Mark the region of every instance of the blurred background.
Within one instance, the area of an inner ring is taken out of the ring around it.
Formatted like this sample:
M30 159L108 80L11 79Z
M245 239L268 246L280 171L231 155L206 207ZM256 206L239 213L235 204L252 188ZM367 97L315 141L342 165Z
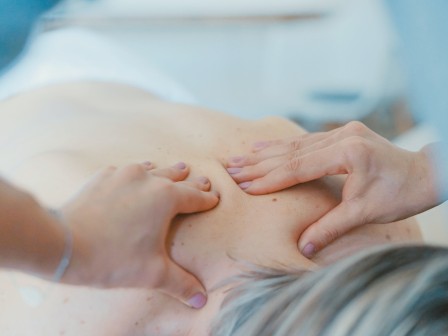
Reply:
M405 78L401 69L397 38L383 2L378 0L138 0L65 0L45 16L39 26L39 33L75 27L99 34L137 55L146 63L168 77L186 92L195 104L226 112L243 118L254 119L269 115L279 115L298 122L310 131L329 130L352 120L360 120L377 132L407 149L416 150L438 138L430 126L423 124L409 110L405 96ZM431 242L445 242L448 236L442 220L447 216L443 206L419 216L425 236ZM117 55L98 53L89 53L90 62L100 64Z
M106 35L139 55L187 89L201 105L247 118L256 118L274 114L289 117L302 123L310 130L333 127L354 119L363 120L377 128L381 126L381 132L390 138L412 127L414 123L401 98L402 82L396 56L395 38L381 0L286 0L280 1L232 0L228 1L178 0L68 0L47 16L45 29L53 29L65 26L80 26Z

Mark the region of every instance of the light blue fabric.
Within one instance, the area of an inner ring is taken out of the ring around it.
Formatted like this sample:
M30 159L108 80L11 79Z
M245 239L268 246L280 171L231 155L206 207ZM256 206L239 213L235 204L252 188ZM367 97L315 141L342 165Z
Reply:
M448 0L385 0L391 12L392 20L396 27L401 41L401 51L407 72L409 85L409 96L412 108L416 116L426 120L438 129L443 140L436 158L440 181L441 196L444 200L448 199L448 139Z

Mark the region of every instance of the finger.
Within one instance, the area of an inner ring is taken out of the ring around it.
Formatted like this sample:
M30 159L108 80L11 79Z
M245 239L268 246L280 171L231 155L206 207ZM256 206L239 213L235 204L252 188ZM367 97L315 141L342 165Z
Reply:
M255 144L265 144L265 148L257 150L252 154L239 156L235 156L228 159L227 164L228 167L242 167L247 166L254 165L264 160L279 156L285 155L287 153L297 149L295 147L300 141L301 137L291 137L291 138L275 140L267 142L259 142Z
M360 208L352 202L342 202L316 222L307 228L302 234L299 240L298 245L299 250L306 258L311 258L318 252L327 246L332 242L357 226L364 224L362 217L356 209Z
M268 141L260 141L255 143L252 148L253 154L236 156L229 158L227 163L228 167L242 167L250 165L254 165L264 160L275 157L285 155L292 152L300 151L304 153L321 148L328 145L335 143L338 139L342 139L341 135L343 132L342 127L328 132L322 132L310 133L299 136L290 137L283 139ZM319 143L319 147L312 147ZM309 149L306 152L305 149Z
M321 149L353 136L357 136L367 138L371 138L373 132L360 122L352 122L346 125L327 132L322 132L310 133L297 137L293 137L285 139L266 149L261 151L255 155L245 158L244 163L250 164L252 161L257 162L270 157L282 155L285 155L292 152L298 152L301 156L320 149Z
M159 177L161 177L169 179L174 182L176 182L184 180L188 175L189 171L189 167L183 162L178 162L178 163L172 166L173 167L163 168L157 168L150 171L150 174Z
M246 159L238 163L241 164L250 164L252 160L259 158L263 159L263 156L268 157L275 155L275 151L283 152L301 150L303 155L309 152L332 144L350 137L357 136L378 141L383 141L387 140L375 133L362 123L358 121L352 121L343 126L327 132L320 132L310 133L297 137L298 136L272 141L260 141L255 143L252 148L252 151L259 154L256 156L250 156ZM275 149L272 147L278 147L283 147L283 150Z
M343 146L336 144L313 152L306 155L288 160L278 167L272 170L264 176L251 181L244 182L239 186L250 194L256 195L269 193L285 189L294 185L310 181L329 175L346 174L348 169Z
M303 156L316 151L323 149L327 147L332 146L340 141L342 141L348 137L345 137L342 131L338 129L338 130L333 133L327 135L322 137L316 137L312 143L311 142L301 148L297 156Z
M216 191L203 191L198 189L194 187L188 186L184 184L176 184L174 190L175 195L172 195L171 199L175 200L174 215L181 213L184 214L205 211L211 209L217 205L219 201L219 193Z
M129 164L120 168L116 170L115 175L119 180L130 182L129 181L141 180L147 178L147 173L148 169L147 165L140 163L136 163L134 164Z
M281 156L289 152L290 152L290 147L286 144L282 142L281 144L272 145L265 149L256 153L251 154L242 156L233 157L228 160L227 165L229 167L242 167L247 166L254 165L260 162L274 157Z
M237 183L239 183L247 181L251 181L256 179L261 178L266 175L273 170L283 165L288 159L284 156L278 156L259 162L258 164L242 167L230 167L226 169L229 174L234 180Z
M167 270L165 278L161 281L161 285L158 289L167 294L175 298L190 307L197 309L203 308L207 301L207 297L205 289L195 277L173 262L169 262L168 270Z
M190 180L183 181L177 182L187 187L194 188L203 191L209 191L211 187L211 183L209 179L204 176L202 176L190 181Z
M296 140L293 142L286 145L278 146L273 146L268 156L271 156L255 164L242 167L231 167L227 168L228 172L235 181L235 182L240 183L248 181L252 181L263 177L275 169L283 166L287 169L287 165L294 166L293 161L300 158L317 151L324 149L325 147L334 146L333 135L300 150L300 145ZM275 153L273 148L277 148ZM290 184L285 187L291 186ZM246 160L247 162L251 160Z
M145 170L146 169L148 171L154 169L155 169L155 165L151 162L149 161L145 161L141 163Z
M169 228L172 219L179 214L186 214L200 212L209 210L213 208L219 203L220 195L217 191L203 191L202 188L210 188L206 186L202 187L198 186L199 181L194 182L190 181L185 181L174 183L165 180L166 183L159 184L159 191L157 192L161 203L159 211L159 217L165 220L158 221L158 224L152 226L152 232L154 233L153 237L165 237ZM154 193L154 189L151 185L152 181L148 179L148 188L145 188L150 195ZM156 182L162 182L161 178Z
M274 144L277 141L279 140L262 140L263 141L258 141L252 144L252 152L256 152L264 149Z
M286 142L282 142L278 145L272 146L254 155L244 157L243 162L239 166L235 165L227 168L228 172L234 180L238 183L255 180L262 177L276 168L281 166L285 163L290 162L294 159L335 144L334 135L323 137L318 137L322 139L302 148L301 138L295 138Z
M282 146L291 144L295 147L293 142L300 141L300 147L308 146L317 141L328 136L328 135L334 131L329 132L319 132L307 133L300 136L294 136L276 140L266 141L261 141L255 142L252 146L252 152L256 153L259 152L269 150L270 147L275 146Z

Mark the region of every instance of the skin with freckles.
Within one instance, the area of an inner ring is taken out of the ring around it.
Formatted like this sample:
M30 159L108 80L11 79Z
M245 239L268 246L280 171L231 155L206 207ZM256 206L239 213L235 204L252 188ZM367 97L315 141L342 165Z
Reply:
M247 121L203 108L163 102L140 90L122 85L94 83L73 83L32 91L0 103L0 173L6 178L31 192L46 206L59 207L97 170L108 165L120 166L148 160L158 167L167 167L179 161L190 163L190 176L186 179L192 181L201 176L208 176L212 189L220 192L221 200L217 207L207 212L178 216L171 225L166 243L171 258L183 268L196 275L208 292L208 304L199 311L191 309L160 292L130 289L106 290L72 286L53 285L28 276L0 271L0 328L6 335L83 335L87 336L142 335L207 335L209 326L221 303L226 288L218 286L228 278L241 272L245 262L274 267L278 266L308 269L325 265L367 246L421 240L418 228L413 219L382 226L368 225L347 234L309 260L298 252L297 241L307 227L340 202L341 180L332 177L306 183L267 195L253 196L243 191L227 172L227 157L246 152L257 139L274 139L305 134L304 130L289 121L275 117L254 121ZM38 308L29 306L21 297L19 287L32 286L41 290L45 298Z
M430 152L431 144L416 152L407 151L394 145L359 122L353 121L344 126L331 131L304 135L273 141L256 142L253 147L253 151L247 155L230 158L228 172L244 191L252 195L265 194L284 189L300 183L304 183L326 176L347 175L342 192L342 199L339 204L304 231L300 238L299 247L303 254L309 257L351 229L365 224L376 223L387 223L412 216L438 205L440 201L438 196L434 170Z

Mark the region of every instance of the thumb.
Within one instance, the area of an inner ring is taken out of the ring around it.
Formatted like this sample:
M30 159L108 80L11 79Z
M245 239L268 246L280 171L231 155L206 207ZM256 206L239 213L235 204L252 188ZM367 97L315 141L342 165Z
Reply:
M350 230L359 225L359 217L353 210L353 205L349 205L344 201L326 214L316 222L309 226L301 235L298 243L298 247L301 253L307 258L311 258L318 252Z
M168 262L168 269L165 273L165 279L162 280L160 285L157 289L174 298L180 301L186 305L193 308L198 309L202 308L207 303L207 297L205 289L198 280L198 279L173 262Z

